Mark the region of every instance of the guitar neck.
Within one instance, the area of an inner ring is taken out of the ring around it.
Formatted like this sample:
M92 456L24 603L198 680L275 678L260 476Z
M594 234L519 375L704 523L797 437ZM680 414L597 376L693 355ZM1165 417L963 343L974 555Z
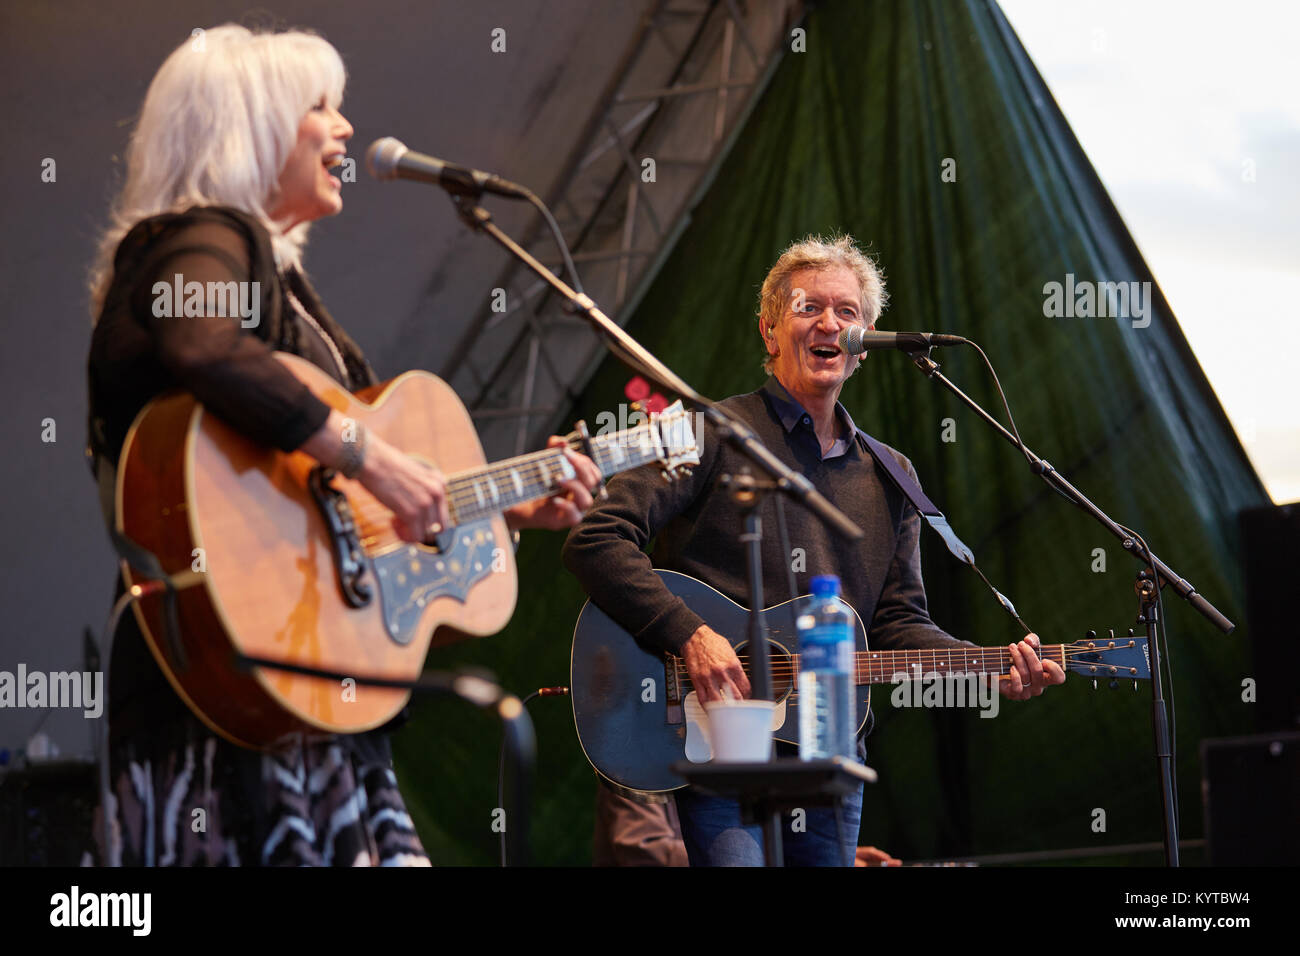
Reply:
M1005 647L955 647L949 648L856 652L855 657L855 681L856 685L896 683L901 675L905 675L902 679L919 679L930 675L1009 674L1013 666L1009 649ZM1052 660L1064 669L1066 665L1066 646L1059 645L1042 645L1038 657L1043 661ZM799 655L793 655L796 675L800 665Z
M942 676L1003 675L1009 674L1013 666L1008 648L987 647L855 652L854 685L891 684L904 680L919 680L937 674ZM1067 670L1067 645L1042 645L1038 654L1041 661L1052 660ZM797 683L801 669L801 654L795 653L788 656L788 663L775 665L782 675ZM681 679L688 687L691 681L682 658L672 655ZM746 653L739 658L747 668L751 659Z
M558 483L575 477L576 473L561 448L551 448L447 476L448 500L453 524L458 525L493 516L516 505L553 494ZM604 478L635 467L662 459L664 453L658 433L650 423L638 427L591 439L592 457Z

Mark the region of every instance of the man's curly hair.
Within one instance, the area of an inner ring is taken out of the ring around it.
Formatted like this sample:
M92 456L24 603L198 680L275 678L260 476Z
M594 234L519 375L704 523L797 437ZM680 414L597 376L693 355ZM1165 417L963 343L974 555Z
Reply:
M769 271L761 287L758 313L764 329L773 329L785 313L792 294L791 277L797 272L807 269L824 269L841 266L852 272L859 280L863 316L869 326L876 323L888 302L883 272L874 260L859 249L851 236L842 234L825 238L819 235L810 235L790 245L781 255ZM763 367L770 375L773 371L772 357L767 355Z

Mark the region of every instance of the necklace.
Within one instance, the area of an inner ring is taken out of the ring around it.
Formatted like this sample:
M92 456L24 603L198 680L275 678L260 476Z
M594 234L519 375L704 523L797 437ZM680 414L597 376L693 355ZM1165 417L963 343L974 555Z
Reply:
M290 303L301 317L313 328L332 354L344 383L348 383L349 377L342 354L333 340L316 321L289 288L286 280L283 284L284 291Z

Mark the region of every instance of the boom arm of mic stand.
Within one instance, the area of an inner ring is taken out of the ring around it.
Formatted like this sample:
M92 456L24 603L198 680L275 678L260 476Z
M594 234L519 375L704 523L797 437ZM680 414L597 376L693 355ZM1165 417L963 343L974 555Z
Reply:
M485 233L527 266L585 317L617 358L662 388L676 393L706 414L722 435L774 480L782 491L799 501L839 534L853 541L865 536L861 529L814 488L807 478L786 466L762 444L752 430L712 401L701 395L601 311L588 295L576 292L497 227L486 210L477 204L475 197L456 196L453 200L461 219L472 229Z
M929 358L928 350L910 353L913 363L928 377L941 383L1015 447L1023 449L1030 459L1032 470L1063 494L1121 541L1123 547L1145 564L1154 566L1161 579L1224 634L1234 631L1235 625L1195 590L1194 586L1179 575L1152 553L1148 553L1143 546L1054 469L1051 464L1018 441L1012 433L939 371L939 365Z

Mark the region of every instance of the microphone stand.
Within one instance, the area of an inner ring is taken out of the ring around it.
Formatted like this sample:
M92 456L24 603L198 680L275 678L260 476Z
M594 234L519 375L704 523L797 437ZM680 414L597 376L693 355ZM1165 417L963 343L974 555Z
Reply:
M720 436L753 462L774 484L776 488L803 504L839 535L855 541L865 536L861 529L817 491L807 477L789 468L767 449L747 425L710 400L701 395L601 311L588 295L576 292L509 237L492 220L491 215L477 203L482 194L458 190L451 198L462 221L472 230L486 233L570 303L572 311L586 318L614 355L634 370L667 390L678 394L707 417L715 425ZM754 699L773 700L767 640L757 638L762 633L761 568L761 535L756 511L747 511L742 541L746 542L751 593L750 651L753 675L751 684ZM782 857L779 812L763 812L767 861L778 865Z
M1158 576L1157 582L1152 581L1145 567L1138 575L1137 587L1140 603L1138 622L1146 627L1152 682L1152 722L1161 793L1166 863L1172 867L1180 866L1174 806L1173 777L1173 756L1163 690L1158 633L1159 589L1167 584L1226 635L1236 627L1190 584L1156 556L1137 536L1124 529L1055 470L1050 463L1036 455L984 409L939 371L939 365L929 357L929 349L908 353L914 364L928 377L940 383L974 411L998 433L1027 456L1033 472L1083 510L1121 542L1122 546Z
M774 480L789 485L782 488L840 534L854 541L864 536L861 529L817 491L806 477L790 469L766 448L747 425L695 390L601 311L588 295L576 292L497 227L488 212L476 203L476 197L456 195L452 197L461 219L472 229L484 232L528 267L570 303L574 312L587 319L616 357L663 388L676 393L704 413L732 443Z

